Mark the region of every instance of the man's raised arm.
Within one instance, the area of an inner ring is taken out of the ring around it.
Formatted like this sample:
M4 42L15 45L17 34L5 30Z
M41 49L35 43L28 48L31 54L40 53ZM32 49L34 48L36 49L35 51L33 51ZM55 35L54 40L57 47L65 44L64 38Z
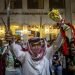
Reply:
M10 47L11 51L22 64L25 58L25 52L22 51L22 47L14 42L10 45Z

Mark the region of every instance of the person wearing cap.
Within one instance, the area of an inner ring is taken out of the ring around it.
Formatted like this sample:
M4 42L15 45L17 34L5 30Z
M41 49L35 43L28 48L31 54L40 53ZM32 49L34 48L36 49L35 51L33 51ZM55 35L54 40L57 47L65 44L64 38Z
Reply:
M49 65L49 61L50 57L52 57L56 50L59 50L57 49L61 46L62 42L62 39L61 34L59 34L57 39L55 41L51 46L47 48L47 43L44 39L45 43L45 45L43 46L41 46L41 41L40 43L41 39L37 37L35 37L33 38L28 40L28 51L24 52L23 50L22 52L22 46L16 43L15 42L15 41L11 39L11 45L10 45L16 57L22 64L22 75L50 75L50 73L49 68L50 70Z

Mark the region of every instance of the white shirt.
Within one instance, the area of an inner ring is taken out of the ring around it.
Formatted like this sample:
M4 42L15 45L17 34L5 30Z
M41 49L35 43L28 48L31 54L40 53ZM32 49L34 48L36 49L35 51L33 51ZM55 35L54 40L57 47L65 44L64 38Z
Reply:
M33 61L30 55L28 52L23 52L21 46L17 44L15 44L15 42L13 43L12 44L11 46L14 53L14 52L17 58L19 59L20 62L22 63L22 75L50 75L50 71L49 71L49 58L52 57L55 51L56 50L61 46L61 41L62 39L60 35L58 36L58 38L56 39L55 45L57 45L57 47L56 47L57 49L54 48L53 45L48 50L46 46L46 50L47 50L46 55L40 60L39 61ZM52 54L51 51L54 51ZM54 49L55 49L55 50Z
M29 53L28 52L24 52L20 49L22 49L20 45L13 43L12 46L14 52L17 58L21 61L22 65L22 75L50 75L49 66L49 62L47 58L45 57L47 56L42 57L44 58L39 61L33 61Z

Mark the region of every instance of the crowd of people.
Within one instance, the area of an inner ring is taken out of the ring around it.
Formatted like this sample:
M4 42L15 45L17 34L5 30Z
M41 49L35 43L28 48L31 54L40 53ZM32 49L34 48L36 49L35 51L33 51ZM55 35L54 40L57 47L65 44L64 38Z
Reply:
M66 35L65 37L64 26L65 25L61 26L60 31L60 32L55 40L47 40L46 38L34 37L27 40L28 41L21 40L21 38L18 38L18 39L14 37L15 36L8 34L10 35L9 37L6 33L7 36L6 39L8 43L7 45L4 45L2 40L0 40L0 75L14 75L13 71L12 74L8 73L7 74L6 67L10 67L11 66L15 69L16 69L17 73L15 74L20 75L74 75L75 73L75 41L73 37L70 41ZM10 59L13 58L13 60ZM11 61L11 64L10 63Z
M1 39L0 42L0 75L5 75L6 71L6 67L8 66L8 61L6 64L7 58L8 57L12 55L14 63L13 66L15 68L19 68L19 72L17 72L17 75L72 75L70 74L74 75L75 73L75 48L74 41L72 38L71 41L69 43L69 55L65 56L63 53L62 43L62 39L61 34L59 34L56 40L52 40L52 41L44 39L44 38L35 37L28 40L29 41L24 41L19 39L17 40L18 39L11 40L10 46L9 44L5 46L5 44L4 46Z

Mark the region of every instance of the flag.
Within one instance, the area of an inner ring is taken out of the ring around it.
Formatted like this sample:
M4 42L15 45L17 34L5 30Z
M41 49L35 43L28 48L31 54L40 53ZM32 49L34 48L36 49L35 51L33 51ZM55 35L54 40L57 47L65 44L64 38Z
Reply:
M61 26L61 30L60 30L63 38L64 40L64 42L62 46L63 48L63 54L65 55L69 55L69 41L67 37L65 32Z

